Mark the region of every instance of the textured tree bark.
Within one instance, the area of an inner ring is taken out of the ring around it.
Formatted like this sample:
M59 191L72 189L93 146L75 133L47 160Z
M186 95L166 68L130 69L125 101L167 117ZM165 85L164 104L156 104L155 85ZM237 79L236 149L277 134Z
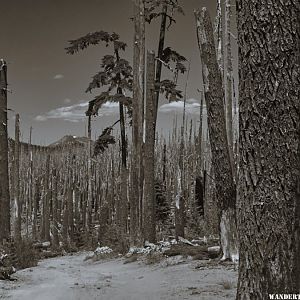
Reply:
M299 204L300 200L299 193L299 127L300 121L299 116L300 68L299 64L300 14L299 0L280 1L274 0L265 1L257 0L250 1L240 0L238 7L239 57L240 77L239 81L240 117L240 154L238 218L240 241L240 256L239 277L237 299L268 299L268 293L300 293L299 268Z
M226 109L227 131L230 155L233 161L233 116L232 111L233 105L232 85L233 71L232 61L231 42L231 0L225 0L225 34L224 69L224 75L225 97Z
M236 220L236 189L233 178L233 173L232 162L230 156L226 128L226 122L224 106L224 94L221 76L216 56L216 52L214 43L213 30L209 14L205 7L200 11L195 12L197 27L198 41L202 64L204 88L208 115L208 125L212 155L212 161L215 175L217 194L221 209L220 226L221 243L223 254L223 259L229 259L235 261L238 259Z
M136 228L132 228L131 240L132 244L136 238L137 232L134 232L139 228L140 233L143 226L143 206L142 200L143 190L142 166L143 162L142 147L143 141L144 109L144 83L145 61L145 31L144 0L135 0L134 7L134 27L135 31L134 36L134 50L133 87L133 104L132 127L132 142L133 146L132 150L131 187L131 202L130 207L132 208L131 213L135 213L137 207L139 211L139 218L133 218L138 224L132 224Z
M224 68L223 51L223 33L222 14L222 7L221 0L217 0L217 10L215 26L215 33L217 49L217 59L220 70L220 71L223 75Z
M1 177L0 184L0 244L5 240L9 239L10 235L10 202L9 187L8 164L8 147L7 124L7 66L5 61L1 59L0 62L0 179Z
M147 68L146 91L146 108L145 119L146 123L145 132L145 144L144 155L145 167L144 171L145 177L145 225L144 229L145 241L154 242L156 241L156 229L155 206L155 191L154 186L155 174L154 163L155 127L155 60L155 56L154 52L147 52Z
M19 243L21 240L21 218L22 212L20 196L20 118L19 114L16 114L15 123L15 133L14 154L14 237L16 242Z

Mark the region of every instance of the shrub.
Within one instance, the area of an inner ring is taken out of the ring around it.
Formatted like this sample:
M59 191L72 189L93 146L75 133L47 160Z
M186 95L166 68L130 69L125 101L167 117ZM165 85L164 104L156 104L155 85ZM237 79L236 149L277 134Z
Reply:
M36 250L34 249L32 240L27 239L23 239L19 244L15 245L15 253L16 263L15 267L19 269L21 269L28 268L36 266L38 262L39 256Z

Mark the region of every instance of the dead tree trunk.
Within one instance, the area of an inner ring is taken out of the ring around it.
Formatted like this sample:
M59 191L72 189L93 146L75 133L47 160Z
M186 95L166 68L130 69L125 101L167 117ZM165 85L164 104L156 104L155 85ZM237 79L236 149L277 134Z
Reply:
M35 185L35 189L33 203L33 217L32 230L32 234L33 240L36 240L38 238L37 234L38 230L37 225L38 212L40 197L40 187L39 182L36 178Z
M128 191L128 181L127 158L127 146L125 126L125 119L124 108L123 104L120 103L119 111L120 113L120 120L121 142L121 194L120 198L121 202L121 212L122 210L121 217L121 227L125 229L122 231L126 233L127 224L128 208L128 199L127 195ZM131 214L135 219L132 220L134 225L135 223L137 226L138 215L137 208L139 208L137 206L134 208L131 207L131 209L135 209L135 212L131 212ZM130 228L136 233L137 231L137 227L133 227L135 228ZM120 93L122 93L122 90L120 90Z
M225 40L224 63L224 79L225 93L226 113L228 141L230 149L231 160L233 158L233 115L232 113L233 103L232 85L233 73L232 61L231 42L231 0L226 0L225 3Z
M134 83L133 96L132 134L132 142L133 146L132 151L131 197L130 206L132 208L131 213L135 213L137 208L139 209L139 219L135 216L131 216L136 224L132 221L131 242L134 243L136 236L136 231L139 227L140 234L143 226L143 208L142 201L143 189L142 166L143 162L142 157L143 132L144 106L144 83L145 61L145 31L144 0L135 0L134 11L135 11L134 16L135 31L134 40L134 58L133 79Z
M91 225L92 221L92 165L91 156L92 152L91 145L91 116L88 116L88 150L87 157L88 155L87 175L87 183L88 187L87 200L87 204L85 221L86 221L85 227L87 238L88 240Z
M154 184L155 176L154 163L155 155L154 157L155 133L155 65L155 56L154 52L147 52L147 69L146 92L146 111L145 120L146 124L145 131L145 144L144 155L145 167L144 171L145 177L145 226L144 228L145 240L151 242L156 242L156 229L155 206L155 193Z
M0 61L0 179L1 177L0 184L0 244L5 240L9 239L10 235L10 204L9 187L8 164L8 147L7 124L7 68L6 63L2 58Z
M16 114L15 121L15 133L14 154L14 237L16 242L19 243L21 240L21 222L22 212L20 194L20 119L19 114Z
M205 215L204 214L205 188L205 171L203 171L203 165L204 161L203 156L202 143L203 137L202 133L203 129L203 97L203 93L201 93L200 102L200 113L199 130L198 135L196 140L197 158L197 166L195 182L195 203L198 210L201 216Z
M162 60L164 47L166 30L167 19L168 5L165 3L163 6L161 16L161 21L160 32L158 50L157 56L159 59L158 58L155 74L155 82L157 86L160 82L161 80L162 66ZM155 131L156 129L156 125L158 109L159 97L159 90L157 90L155 95L156 99L155 104L156 104L155 109Z
M224 93L222 85L222 80L216 56L212 26L209 14L205 7L200 11L196 12L197 31L198 41L202 63L204 88L208 114L208 127L209 131L212 155L212 161L215 175L217 194L219 198L219 202L221 207L220 226L221 242L223 254L223 259L238 260L237 240L236 217L236 189L233 178L233 171L232 162L230 158L228 140L226 130L226 121L224 107Z
M52 173L53 191L52 195L53 207L53 247L55 248L59 248L59 237L58 232L59 234L58 223L58 197L58 180L57 173L56 169L53 169Z
M45 196L43 200L43 218L44 232L44 236L41 237L46 241L50 241L50 201L51 197L50 180L50 155L48 155L47 158L46 163L45 182L45 187L44 185L45 192L44 194Z
M120 121L121 149L121 195L120 199L121 203L120 207L122 212L121 222L126 232L127 215L128 215L127 211L128 201L127 193L128 193L128 180L127 157L127 148L126 133L125 116L124 105L120 101L119 106ZM131 229L135 234L137 233L138 217L138 206L130 208L135 210L131 214L133 218L130 220L131 224L136 224ZM117 91L118 94L123 95L122 87L118 86ZM117 62L120 58L118 50L116 48L115 53ZM120 72L116 75L120 78Z
M221 0L217 0L217 10L215 26L215 33L217 49L217 59L220 71L223 75L224 66L223 53L223 33L222 14L222 7Z
M27 217L27 222L26 226L27 230L27 234L28 236L29 224L30 223L32 223L32 219L33 203L33 159L32 140L32 127L30 127L29 140L28 150L29 162L29 179L28 186L29 184L28 191L28 198Z
M300 290L299 270L300 244L300 202L299 175L300 171L299 158L299 126L300 62L299 57L300 35L300 8L299 1L280 1L240 0L238 9L239 55L240 78L239 83L240 115L240 155L238 217L240 244L240 254L239 277L237 299L269 299L268 294L299 294Z

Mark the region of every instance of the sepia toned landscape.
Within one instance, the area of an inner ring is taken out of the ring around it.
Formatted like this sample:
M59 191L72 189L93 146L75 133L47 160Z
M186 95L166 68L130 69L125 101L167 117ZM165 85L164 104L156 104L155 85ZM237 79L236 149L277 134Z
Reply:
M145 299L234 299L239 300L300 299L300 223L299 158L300 4L298 0L213 0L88 0L0 1L2 14L0 21L0 299L26 300Z

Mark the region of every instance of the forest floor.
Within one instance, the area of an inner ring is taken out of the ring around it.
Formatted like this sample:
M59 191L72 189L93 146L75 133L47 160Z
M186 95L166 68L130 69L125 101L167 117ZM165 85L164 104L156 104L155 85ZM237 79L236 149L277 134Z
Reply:
M13 275L16 281L0 281L0 299L25 300L88 300L98 299L105 300L125 300L194 299L206 300L234 299L236 290L237 272L233 265L222 265L205 261L192 261L174 257L156 264L148 265L141 261L124 264L124 258L108 259L95 262L84 258L89 254L85 252L69 256L58 257L40 261L37 267L22 270Z

